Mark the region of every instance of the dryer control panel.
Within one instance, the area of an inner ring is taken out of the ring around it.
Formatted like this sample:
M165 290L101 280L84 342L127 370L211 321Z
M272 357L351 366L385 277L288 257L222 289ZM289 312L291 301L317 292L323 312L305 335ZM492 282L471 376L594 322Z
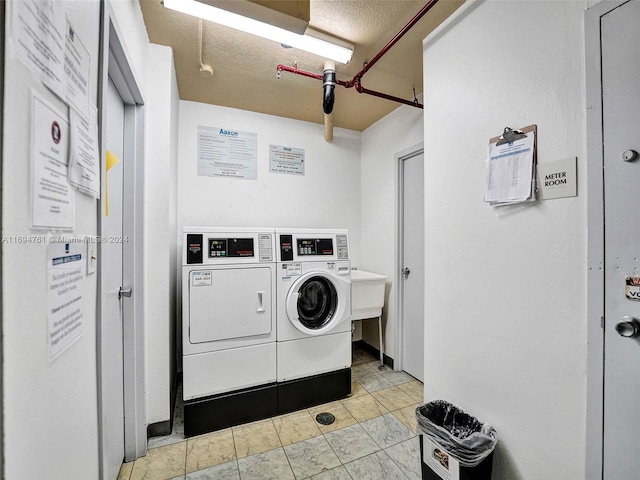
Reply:
M248 234L233 235L236 232L224 232L213 231L205 232L184 233L184 247L185 251L183 259L185 265L202 264L260 263L261 262L274 262L274 235L270 232L259 232Z

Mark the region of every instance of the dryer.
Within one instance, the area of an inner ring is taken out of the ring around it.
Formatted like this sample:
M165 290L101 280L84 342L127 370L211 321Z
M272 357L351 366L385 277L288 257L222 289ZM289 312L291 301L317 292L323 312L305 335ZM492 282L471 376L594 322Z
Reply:
M276 289L275 236L274 229L220 228L186 227L183 231L182 260L182 331L184 422L185 436L195 435L237 424L268 417L277 414L276 364Z
M277 357L278 409L280 413L334 400L347 396L351 391L351 288L348 230L276 229L277 257Z

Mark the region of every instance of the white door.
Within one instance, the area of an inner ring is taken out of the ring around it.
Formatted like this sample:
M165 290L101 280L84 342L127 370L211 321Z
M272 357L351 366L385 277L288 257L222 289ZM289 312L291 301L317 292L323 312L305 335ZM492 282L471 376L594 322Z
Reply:
M425 282L424 259L424 154L420 151L418 154L401 159L402 179L402 257L401 263L402 271L401 279L402 283L401 313L402 317L402 336L401 345L402 369L420 381L424 380L424 288Z
M112 154L111 158L121 160L117 163L106 161L109 170L103 169L103 204L101 209L102 223L101 237L112 241L101 242L101 336L100 347L101 369L101 395L103 474L103 480L116 479L124 458L124 414L123 341L124 303L128 297L120 298L119 290L123 283L123 243L114 240L122 238L123 232L124 125L124 102L110 79L108 84L106 103L105 149ZM105 212L108 205L108 216Z
M640 202L640 157L630 161L634 151L640 153L640 28L640 1L630 1L601 18L603 109L605 237L605 287L604 418L603 479L631 479L640 476L640 448L638 430L640 416L640 337L633 337L635 327L640 328L635 319L640 319L640 301L633 295L640 290L640 273L640 220L638 209Z

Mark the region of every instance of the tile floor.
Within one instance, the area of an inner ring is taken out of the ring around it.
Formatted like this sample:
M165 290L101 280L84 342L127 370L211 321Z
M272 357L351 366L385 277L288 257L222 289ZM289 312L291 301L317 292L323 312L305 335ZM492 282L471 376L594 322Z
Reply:
M122 465L118 480L210 480L286 480L290 479L349 480L421 479L419 445L416 429L415 408L423 403L423 384L404 372L395 372L387 367L379 369L379 362L362 349L354 347L352 368L352 393L348 398L304 410L187 439L183 435L181 416L181 401L177 404L173 433L165 437L156 437L149 440L147 456ZM332 425L322 425L314 419L319 412L330 412L337 418Z

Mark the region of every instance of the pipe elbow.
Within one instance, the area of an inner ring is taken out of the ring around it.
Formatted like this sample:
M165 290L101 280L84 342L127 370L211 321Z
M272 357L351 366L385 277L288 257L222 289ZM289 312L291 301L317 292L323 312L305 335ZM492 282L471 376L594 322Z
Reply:
M325 69L323 73L323 110L325 114L331 114L332 112L335 99L335 93L336 77L335 70Z

